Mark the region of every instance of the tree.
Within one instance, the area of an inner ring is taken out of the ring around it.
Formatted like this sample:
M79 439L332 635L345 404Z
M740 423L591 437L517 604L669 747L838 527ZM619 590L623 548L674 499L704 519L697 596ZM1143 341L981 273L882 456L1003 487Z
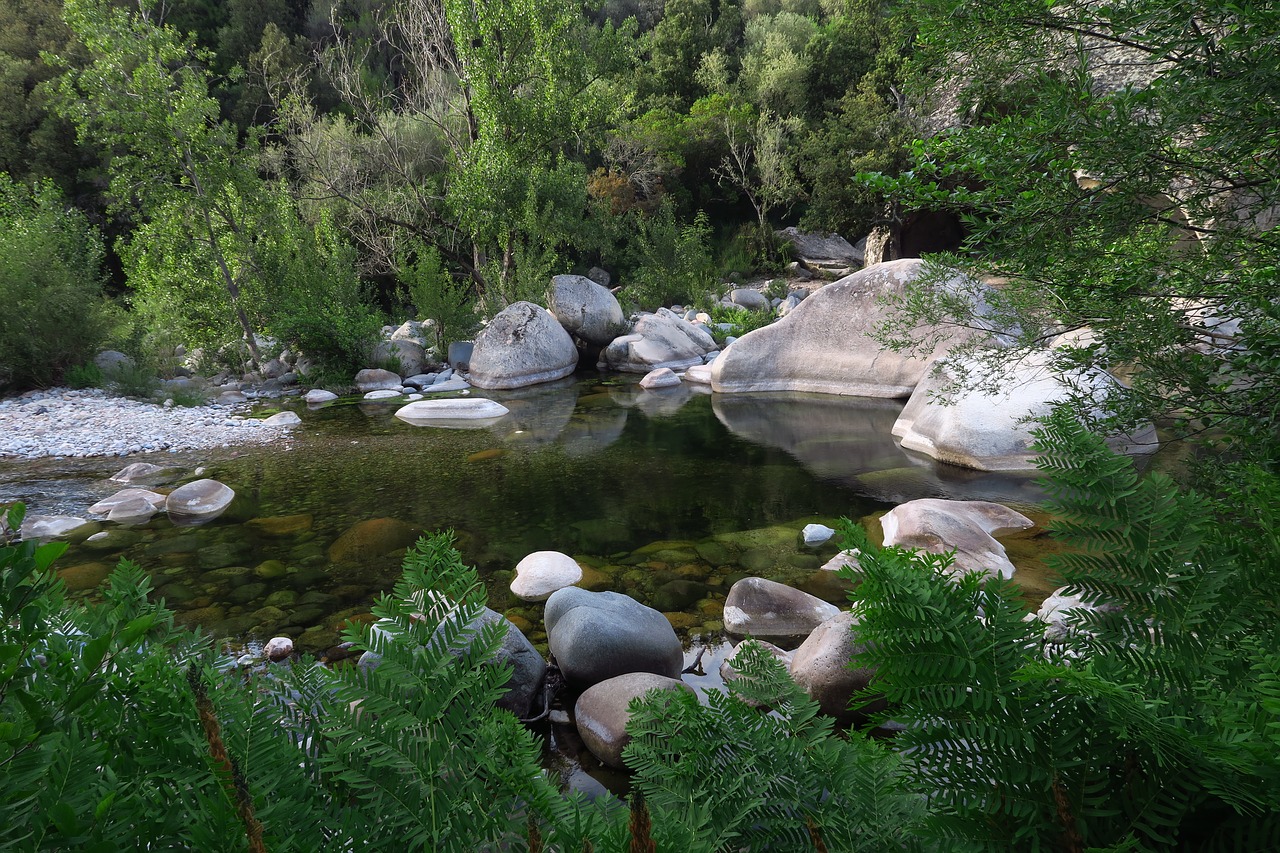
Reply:
M949 75L961 92L958 110L934 109L932 123L953 127L916 145L911 172L901 181L872 180L872 187L893 189L907 205L955 211L964 216L970 234L965 255L946 260L1002 279L997 308L1022 327L1022 346L1042 346L1066 330L1086 333L1060 352L1060 362L1123 369L1129 384L1116 391L1110 427L1166 415L1184 434L1222 438L1238 452L1272 462L1280 457L1280 317L1275 300L1280 280L1280 229L1274 228L1280 197L1280 165L1274 155L1280 123L1280 55L1273 49L1280 13L1273 4L1176 3L1171 0L1043 3L1019 0L996 3L922 0L909 9L920 30L920 67ZM951 311L941 300L921 298L912 307L917 316L940 318Z

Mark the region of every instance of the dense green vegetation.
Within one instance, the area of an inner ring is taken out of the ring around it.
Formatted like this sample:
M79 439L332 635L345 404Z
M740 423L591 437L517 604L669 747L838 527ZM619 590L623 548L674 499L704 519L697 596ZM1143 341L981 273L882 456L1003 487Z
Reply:
M1073 410L1099 432L1154 418L1212 461L1191 469L1196 492L1162 477L1142 479L1070 419L1051 419L1041 440L1060 533L1080 550L1058 565L1065 584L1102 610L1081 614L1060 642L1046 645L1003 582L945 581L945 559L865 546L856 606L892 717L907 726L890 747L835 733L765 656L747 656L736 693L779 711L764 716L731 696L703 708L676 697L637 713L629 755L644 801L629 811L564 799L538 770L531 734L488 706L504 673L476 666L500 638L463 631L479 606L474 579L440 538L412 553L401 585L377 606L389 635L352 634L388 661L371 675L304 664L249 683L225 673L204 639L175 631L136 567L118 569L99 606L68 604L48 568L58 549L21 544L0 551L0 833L16 849L117 849L137 843L205 849L363 847L617 849L650 834L660 849L1236 849L1276 847L1280 701L1277 617L1280 389L1278 96L1280 12L1266 2L874 0L617 0L587 11L563 0L109 3L104 0L0 0L0 315L0 381L13 388L56 383L110 337L161 350L178 342L257 362L262 332L336 370L355 367L379 322L370 287L461 334L484 312L541 293L549 274L604 263L634 306L695 301L718 277L777 265L773 227L795 222L855 238L879 221L902 224L923 209L963 216L969 239L945 264L1002 279L986 310L1020 333L1000 359L1073 332L1061 365L1114 368L1127 378L1105 408L1081 396ZM974 303L919 289L884 343L908 348L916 321L953 317ZM122 270L108 288L134 320L104 302L109 250Z

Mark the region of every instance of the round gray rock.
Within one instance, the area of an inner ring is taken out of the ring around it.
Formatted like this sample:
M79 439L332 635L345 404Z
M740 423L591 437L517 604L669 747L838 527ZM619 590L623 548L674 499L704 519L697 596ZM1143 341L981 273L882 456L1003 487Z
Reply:
M263 425L270 427L286 427L295 426L301 424L301 418L295 413L291 411L281 411L263 420Z
M167 496L165 507L170 516L192 521L204 521L211 520L222 514L231 503L236 493L229 487L215 480L209 479L202 479L184 485L176 489Z
M485 389L511 389L552 381L570 375L577 365L578 353L571 337L550 312L529 302L517 302L500 312L476 338L470 361L469 379L472 385Z
M407 339L395 339L376 343L373 352L373 359L375 363L388 363L394 359L399 365L398 376L403 377L413 376L424 372L427 365L427 357L424 347L416 341Z
M338 399L338 395L330 391L322 389L311 389L302 397L307 404L316 404L328 402Z
M673 678L679 677L683 662L682 647L671 625L659 611L645 606L628 596L613 592L592 592L569 586L553 593L548 600L544 615L549 647L566 678L581 688L627 673L648 672Z
M398 390L401 386L401 379L399 375L391 371L378 368L369 368L358 371L354 380L358 390L362 393L380 390Z
M659 368L648 373L640 381L640 387L649 390L676 387L681 384L681 379L670 368Z
M616 297L605 287L587 277L572 275L556 275L552 280L548 295L548 309L570 335L598 348L606 345L619 335L627 331L627 323Z
M794 639L806 636L816 627L839 613L839 608L812 595L779 583L756 577L748 577L737 581L731 588L725 600L723 615L725 629L733 634L758 638Z
M848 612L842 612L818 626L792 655L790 665L791 678L820 706L822 712L846 724L884 709L883 700L861 705L855 710L850 710L850 700L855 693L866 688L874 677L874 671L867 668L852 668L850 664L855 656L866 649L857 642L854 615Z
M625 730L630 718L628 707L631 701L654 690L683 690L693 694L693 689L679 680L649 673L627 673L595 684L580 695L574 709L575 722L580 736L590 751L605 764L617 768L625 767L622 755L623 749L631 741Z

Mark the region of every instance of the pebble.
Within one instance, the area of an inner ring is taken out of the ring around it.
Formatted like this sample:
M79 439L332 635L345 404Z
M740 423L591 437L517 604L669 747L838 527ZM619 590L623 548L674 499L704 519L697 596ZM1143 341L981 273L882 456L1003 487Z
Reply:
M30 392L17 397L0 400L0 458L19 458L128 456L132 454L160 450L175 452L249 443L271 443L288 436L288 428L263 426L261 421L229 415L228 406L215 404L199 407L169 407L111 395L99 389L72 390L57 388Z

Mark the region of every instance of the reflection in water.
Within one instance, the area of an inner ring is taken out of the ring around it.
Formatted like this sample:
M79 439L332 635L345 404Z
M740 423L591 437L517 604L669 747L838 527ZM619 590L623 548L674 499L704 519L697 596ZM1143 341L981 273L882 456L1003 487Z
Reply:
M890 431L903 405L891 400L785 392L716 394L711 402L717 418L732 434L751 442L783 449L821 480L838 483L860 494L895 504L926 497L943 497L961 500L986 500L1023 505L1038 503L1043 497L1032 476L974 471L942 463L902 449Z

